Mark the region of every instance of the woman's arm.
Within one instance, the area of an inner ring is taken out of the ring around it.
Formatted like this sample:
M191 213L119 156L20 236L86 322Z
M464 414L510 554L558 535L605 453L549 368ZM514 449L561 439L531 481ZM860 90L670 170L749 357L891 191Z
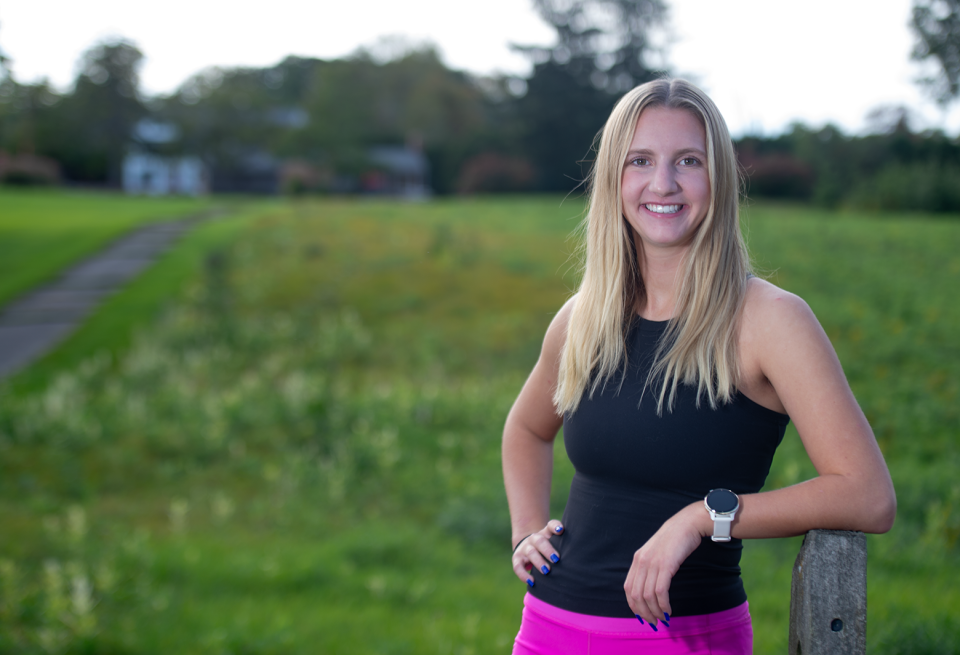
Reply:
M562 424L562 417L558 415L552 399L557 383L559 359L572 306L572 299L558 313L547 330L540 357L513 406L506 420L502 444L502 456L504 480L510 510L512 529L512 545L516 549L513 559L514 569L519 578L532 585L532 577L526 573L532 565L542 571L544 566L549 570L549 560L559 555L548 541L549 534L562 532L559 521L549 521L549 504L553 459L553 441Z
M886 532L892 527L896 512L896 501L892 480L871 428L852 393L832 345L813 313L802 299L761 280L753 280L744 314L744 336L742 343L744 366L759 371L795 425L806 451L818 473L816 478L787 488L746 497L732 529L736 538L760 538L798 535L815 528L849 530L877 533Z
M745 387L755 391L755 400L788 413L819 476L784 489L742 496L732 531L734 538L767 538L793 536L818 528L884 533L892 526L896 511L896 499L890 475L870 427L851 392L831 343L808 306L799 298L761 280L751 280L744 312L740 345ZM712 523L702 502L695 502L674 516L636 553L624 588L635 612L646 620L661 619L670 609L668 590L673 575L702 538L712 534Z

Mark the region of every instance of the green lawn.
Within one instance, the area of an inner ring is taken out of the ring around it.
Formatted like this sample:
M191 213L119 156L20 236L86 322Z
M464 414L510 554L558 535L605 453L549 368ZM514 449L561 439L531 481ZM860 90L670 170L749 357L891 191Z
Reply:
M70 264L95 251L133 227L146 222L175 219L210 207L210 198L138 198L109 193L50 190L26 190L0 186L0 306L22 293L49 279Z
M185 284L203 274L209 254L236 236L250 221L263 213L271 203L262 202L224 203L216 216L200 223L182 237L175 248L160 256L158 262L114 295L105 299L101 308L52 351L15 376L8 384L20 392L40 390L59 372L76 367L96 353L101 357L115 358L124 352L137 332L153 323L164 309L175 303Z
M0 653L507 653L519 622L523 586L509 571L509 528L499 468L499 437L505 415L535 359L544 329L575 283L572 232L583 204L554 197L502 197L401 204L391 201L308 200L258 205L204 226L91 320L108 326L123 309L145 326L121 349L82 335L0 394ZM959 594L952 583L960 574L960 486L954 480L960 463L958 403L960 314L953 303L960 276L960 220L852 215L761 205L748 211L749 240L756 260L776 282L808 299L831 336L892 469L901 511L892 533L869 539L869 648L872 653L960 652ZM748 542L743 563L759 654L786 650L790 571L799 541ZM774 462L768 486L792 484L812 471L792 428ZM572 472L559 444L552 504L560 515ZM123 337L137 323L124 318L106 330Z

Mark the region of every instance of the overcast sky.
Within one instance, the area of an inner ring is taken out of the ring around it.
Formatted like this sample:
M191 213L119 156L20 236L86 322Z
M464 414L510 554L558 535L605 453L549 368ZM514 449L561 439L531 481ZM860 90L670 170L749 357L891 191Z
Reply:
M269 66L290 54L324 58L341 57L386 35L399 35L436 44L447 66L479 74L499 72L527 74L530 63L509 49L509 43L549 44L554 32L532 10L532 0L491 0L468 2L460 0L353 0L346 2L283 0L256 3L240 0L165 0L161 3L140 3L129 0L6 0L0 4L0 49L11 59L14 76L23 83L46 77L58 88L67 88L73 79L80 54L98 40L119 35L134 41L147 57L142 70L142 84L148 94L169 93L192 74L208 66ZM670 69L695 81L714 97L735 135L746 133L777 134L795 120L817 127L831 121L849 132L864 132L869 111L881 105L905 105L914 112L918 128L937 127L953 135L960 133L960 102L944 113L912 81L924 71L908 58L914 40L908 26L911 0L806 0L800 3L765 0L667 0L671 15L664 54Z

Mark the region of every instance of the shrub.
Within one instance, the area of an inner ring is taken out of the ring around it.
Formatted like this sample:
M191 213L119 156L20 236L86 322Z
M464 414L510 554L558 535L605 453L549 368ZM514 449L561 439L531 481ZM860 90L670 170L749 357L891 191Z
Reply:
M457 182L458 193L465 194L484 192L512 192L530 189L534 176L533 166L525 159L513 157L494 152L484 152L466 161L463 166Z
M874 177L860 184L851 196L851 203L862 208L896 211L909 210L918 210L934 212L960 212L960 166L954 164L922 163L887 165Z

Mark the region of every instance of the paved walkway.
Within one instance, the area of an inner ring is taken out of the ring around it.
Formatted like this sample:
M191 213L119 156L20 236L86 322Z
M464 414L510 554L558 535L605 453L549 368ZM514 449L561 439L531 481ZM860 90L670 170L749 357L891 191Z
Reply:
M66 270L59 279L19 298L0 310L0 378L6 377L23 368L49 351L79 326L103 300L139 274L175 243L177 239L197 222L212 215L208 213L179 220L152 224L137 229L116 241L101 252Z

